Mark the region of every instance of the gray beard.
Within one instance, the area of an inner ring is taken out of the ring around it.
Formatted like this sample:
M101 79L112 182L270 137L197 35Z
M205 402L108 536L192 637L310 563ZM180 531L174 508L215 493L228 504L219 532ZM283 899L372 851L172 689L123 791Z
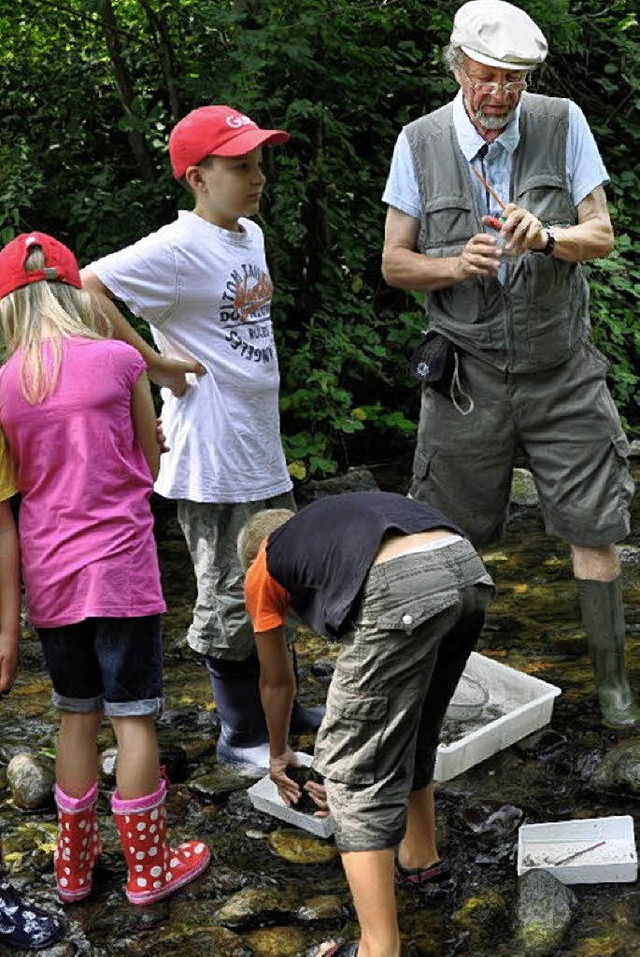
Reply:
M478 109L473 116L476 122L485 129L492 130L500 130L505 128L515 115L515 107L503 116L486 115L482 109Z

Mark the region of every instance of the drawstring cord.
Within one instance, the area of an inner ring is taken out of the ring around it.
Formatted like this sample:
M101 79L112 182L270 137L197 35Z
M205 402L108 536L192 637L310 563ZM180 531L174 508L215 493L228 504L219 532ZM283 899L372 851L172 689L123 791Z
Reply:
M454 347L454 369L451 380L449 393L452 403L456 409L461 415L466 416L470 414L473 410L475 405L473 398L463 390L460 382L459 367L459 357L456 349ZM468 407L466 410L461 407L456 397L456 389L460 398L468 400Z

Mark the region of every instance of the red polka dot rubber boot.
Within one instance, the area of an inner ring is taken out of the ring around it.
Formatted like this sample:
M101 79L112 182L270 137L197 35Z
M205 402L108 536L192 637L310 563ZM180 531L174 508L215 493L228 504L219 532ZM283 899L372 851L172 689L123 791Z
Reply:
M91 893L93 868L102 851L97 822L96 807L98 791L95 783L82 798L69 797L57 784L55 790L55 798L58 810L59 832L57 848L54 854L54 869L59 897L65 903L77 902L85 898Z
M126 896L131 904L144 905L160 900L194 879L206 868L210 859L210 851L204 843L196 841L188 841L175 848L169 847L166 836L166 813L164 805L166 794L166 781L162 780L157 791L153 794L130 800L122 800L116 791L112 796L111 805L128 869Z

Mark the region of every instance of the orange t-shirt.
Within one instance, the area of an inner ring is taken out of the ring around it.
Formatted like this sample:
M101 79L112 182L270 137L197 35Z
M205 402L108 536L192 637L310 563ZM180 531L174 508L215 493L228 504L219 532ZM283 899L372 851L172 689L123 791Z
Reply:
M268 631L278 627L284 625L290 601L290 594L272 578L267 568L266 552L267 538L261 544L256 558L248 570L245 580L245 597L247 610L252 622L254 631L258 633Z

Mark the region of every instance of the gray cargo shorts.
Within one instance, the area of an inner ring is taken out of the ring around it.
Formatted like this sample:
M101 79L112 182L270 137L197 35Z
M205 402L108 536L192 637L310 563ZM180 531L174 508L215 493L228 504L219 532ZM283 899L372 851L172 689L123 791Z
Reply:
M498 540L508 516L511 476L517 448L524 451L536 485L547 532L576 546L595 547L620 541L630 533L629 507L634 487L628 463L629 445L605 380L608 363L592 343L586 341L568 361L553 369L532 373L505 373L468 354L461 354L461 387L474 398L475 407L467 417L460 414L448 399L429 389L424 390L410 496L437 508L458 524L478 547Z
M324 776L329 806L334 817L336 843L341 852L393 848L403 839L406 823L407 804L411 790L421 790L431 781L441 725L447 706L483 627L486 608L493 591L493 582L469 541L461 540L435 550L404 555L371 567L352 628L345 636L328 693L326 714L316 740L314 767Z
M244 574L237 555L237 538L241 529L250 516L265 508L287 508L296 511L293 493L287 492L268 499L251 502L218 504L178 500L177 514L193 564L196 579L197 593L192 622L187 635L188 644L196 651L209 657L233 660L243 660L255 653L255 641L252 627L246 612L244 597Z

